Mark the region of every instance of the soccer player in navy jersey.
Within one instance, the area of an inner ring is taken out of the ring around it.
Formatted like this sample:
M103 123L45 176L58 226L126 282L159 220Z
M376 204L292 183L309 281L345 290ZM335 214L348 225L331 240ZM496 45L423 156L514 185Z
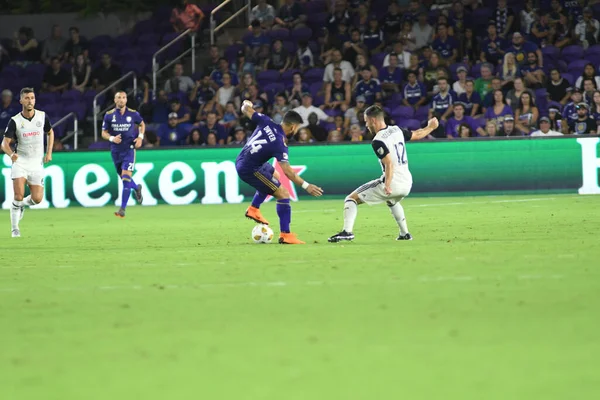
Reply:
M288 158L287 137L294 135L303 123L302 117L294 111L288 111L284 116L281 125L277 124L270 118L255 111L252 102L245 100L242 105L241 110L245 116L253 121L257 126L253 133L236 159L236 169L241 180L253 187L257 190L251 205L246 212L246 217L262 224L268 224L267 220L261 215L259 208L269 194L277 199L276 209L280 220L280 233L279 244L306 244L298 239L290 231L291 213L290 194L279 182L279 175L268 161L274 157L278 162L286 176L293 182L304 189L310 194L317 197L324 193L321 188L307 182L298 176L290 166Z
M142 202L142 185L138 185L133 181L132 176L135 164L135 150L141 147L144 138L145 126L143 119L137 111L126 107L127 99L127 94L123 91L119 91L115 94L114 101L116 107L106 112L103 120L102 131L102 137L111 142L111 153L114 164L118 174L121 177L123 185L121 207L114 215L120 218L125 218L125 210L131 194L131 190L134 190L136 200L140 205Z

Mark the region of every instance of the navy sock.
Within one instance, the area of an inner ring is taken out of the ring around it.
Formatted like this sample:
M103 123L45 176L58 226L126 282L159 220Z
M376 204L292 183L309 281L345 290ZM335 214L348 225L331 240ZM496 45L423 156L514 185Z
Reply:
M280 221L280 233L290 233L291 213L290 199L283 199L281 200L277 200L276 210Z
M132 181L131 182L131 177L127 175L123 175L122 178L123 187L122 192L122 197L121 208L124 209L126 208L127 204L131 194L131 189L132 189L131 185Z
M260 206L265 200L267 196L267 194L262 193L258 191L257 190L252 201L252 206L256 208L259 208Z

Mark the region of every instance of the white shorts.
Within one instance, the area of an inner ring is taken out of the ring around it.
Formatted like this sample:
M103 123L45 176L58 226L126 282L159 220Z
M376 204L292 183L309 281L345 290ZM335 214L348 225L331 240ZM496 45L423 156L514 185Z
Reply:
M43 186L44 176L45 178L45 172L43 166L26 166L16 163L12 165L11 173L11 177L13 180L19 178L26 178L28 184L31 185Z
M386 195L385 190L385 185L381 179L375 179L359 187L355 191L363 202L369 205L379 204L385 202L392 202L394 203L400 201L409 194L412 186L410 182L392 185L392 192L390 195Z

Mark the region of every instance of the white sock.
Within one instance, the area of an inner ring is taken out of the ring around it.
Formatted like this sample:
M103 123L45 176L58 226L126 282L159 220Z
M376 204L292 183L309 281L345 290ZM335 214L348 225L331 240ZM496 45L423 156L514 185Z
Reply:
M15 206L15 204L13 204L10 209L11 230L19 229L18 222L19 224L20 214L20 206Z
M29 206L33 206L37 204L32 200L31 195L28 195L28 196L24 198L23 203L24 205Z
M406 235L408 232L407 224L404 211L402 206L401 206L399 202L398 202L393 205L394 206L389 206L390 210L396 221L399 227L401 236L402 235Z
M344 225L343 230L352 234L355 221L357 214L357 204L353 199L346 198L344 205L343 218L344 216Z
M12 204L14 205L12 206L18 207L22 207L26 205L24 201L25 200L19 201L13 200Z

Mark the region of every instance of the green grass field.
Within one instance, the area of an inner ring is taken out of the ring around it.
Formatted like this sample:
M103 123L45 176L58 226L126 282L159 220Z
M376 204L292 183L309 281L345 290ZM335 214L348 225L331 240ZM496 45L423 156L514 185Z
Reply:
M254 245L249 240L253 224L242 217L246 205L130 207L126 221L111 216L115 208L27 210L21 225L22 239L10 239L8 211L4 211L0 282L0 398L8 400L193 399L279 400L336 399L503 399L600 399L600 198L569 195L544 196L436 198L408 198L403 202L414 242L396 242L397 228L386 206L360 206L354 243L328 244L326 238L340 229L342 201L306 201L293 204L293 229L309 246ZM273 202L262 207L265 216L278 225Z

